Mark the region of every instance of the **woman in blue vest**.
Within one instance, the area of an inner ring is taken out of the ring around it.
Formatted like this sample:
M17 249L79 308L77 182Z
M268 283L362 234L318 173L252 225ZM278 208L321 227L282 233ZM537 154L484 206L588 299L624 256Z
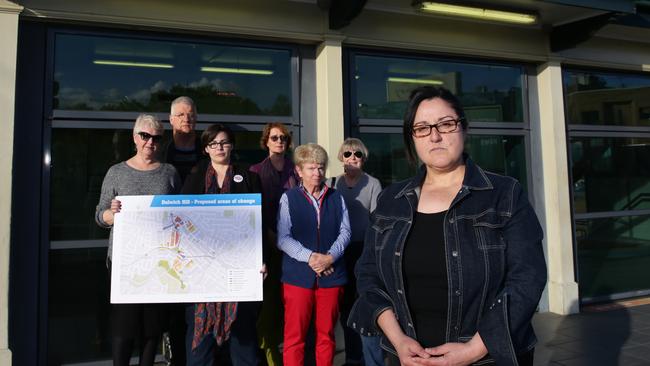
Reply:
M334 329L339 313L339 304L347 278L343 253L350 240L351 234L347 209L343 197L334 189L327 187L324 183L325 171L328 159L326 151L319 145L310 143L297 147L294 153L294 162L302 184L285 192L280 199L278 222L278 247L283 252L281 277L285 315L283 360L284 366L303 366L305 339L313 313L314 318L316 341L316 366L332 366L335 348Z

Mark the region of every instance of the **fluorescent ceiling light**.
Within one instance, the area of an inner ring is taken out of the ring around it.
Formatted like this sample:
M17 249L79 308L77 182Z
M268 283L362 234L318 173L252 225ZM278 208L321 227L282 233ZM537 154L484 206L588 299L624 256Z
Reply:
M123 66L132 67L158 68L162 68L169 69L174 68L174 65L170 64L153 63L131 62L122 61L106 60L94 60L93 63L99 65Z
M422 79L409 78L395 77L390 77L387 80L390 82L413 83L416 84L441 85L445 84L444 83L444 82L440 80Z
M533 24L537 21L537 16L533 14L520 13L516 12L497 10L466 6L424 1L420 3L420 10L439 14L464 17L486 20L522 24Z
M201 67L201 71L205 72L228 73L244 74L259 75L272 75L274 72L270 70L258 69L245 69L237 68L215 67Z

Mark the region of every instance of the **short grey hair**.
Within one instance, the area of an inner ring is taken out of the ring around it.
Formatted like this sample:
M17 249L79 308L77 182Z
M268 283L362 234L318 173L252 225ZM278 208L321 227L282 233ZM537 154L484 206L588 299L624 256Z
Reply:
M343 153L347 151L361 151L363 154L363 162L367 161L369 155L369 151L365 145L360 139L356 138L347 138L342 144L338 152L338 160L342 162L344 158Z
M162 124L158 120L155 116L147 114L140 114L137 118L134 125L133 129L133 133L136 134L143 131L141 129L148 127L152 129L159 135L163 134L164 128Z
M171 102L170 113L171 114L173 114L173 110L175 105L180 104L185 104L191 106L195 116L197 113L197 109L193 100L193 99L187 96L179 96Z
M314 163L323 165L323 167L327 167L328 160L328 156L326 150L318 144L312 143L308 143L298 146L294 151L294 164L297 166L302 168L303 164Z

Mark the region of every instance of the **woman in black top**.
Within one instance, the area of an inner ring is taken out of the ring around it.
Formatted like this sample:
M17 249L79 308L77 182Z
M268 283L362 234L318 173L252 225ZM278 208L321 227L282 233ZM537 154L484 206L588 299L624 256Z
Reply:
M407 154L412 162L421 161L422 165L415 177L395 184L382 191L366 232L364 249L356 267L359 296L348 322L362 333L380 331L384 334L380 345L392 355L392 361L404 365L531 365L536 339L530 322L546 282L546 269L542 247L542 230L522 188L516 180L481 170L464 152L467 123L458 99L445 88L421 87L411 92L404 120L403 135Z

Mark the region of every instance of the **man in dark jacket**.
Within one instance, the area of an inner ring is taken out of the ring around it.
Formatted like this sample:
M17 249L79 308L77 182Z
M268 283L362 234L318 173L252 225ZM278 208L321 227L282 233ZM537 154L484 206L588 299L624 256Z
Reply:
M164 150L165 154L163 161L172 164L177 170L183 182L193 166L203 157L199 138L195 131L197 116L197 111L194 102L190 97L185 96L181 96L172 101L169 119L172 127L172 139Z

